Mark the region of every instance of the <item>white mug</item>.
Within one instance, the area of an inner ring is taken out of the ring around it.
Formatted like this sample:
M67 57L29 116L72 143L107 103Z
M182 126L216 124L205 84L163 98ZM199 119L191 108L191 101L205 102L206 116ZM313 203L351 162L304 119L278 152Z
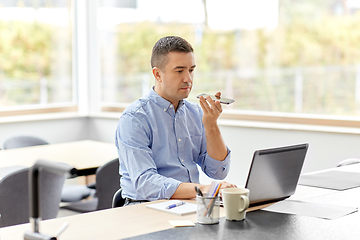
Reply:
M249 195L250 191L248 189L244 188L226 188L222 190L222 195L223 203L225 210L226 214L226 218L227 220L231 220L240 221L245 219L246 215L246 210L249 206Z

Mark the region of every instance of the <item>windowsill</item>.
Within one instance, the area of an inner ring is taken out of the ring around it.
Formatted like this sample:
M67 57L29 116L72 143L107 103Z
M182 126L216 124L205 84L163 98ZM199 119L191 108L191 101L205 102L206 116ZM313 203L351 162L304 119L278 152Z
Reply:
M298 131L324 132L333 133L358 134L360 134L360 128L353 127L331 126L313 125L309 124L289 123L268 122L264 121L254 121L226 119L218 119L218 126L233 127L255 128L264 129L289 130ZM101 112L93 114L88 117L99 118L115 119L117 120L121 117L121 112Z
M302 131L325 132L337 133L356 134L360 134L360 117L333 116L305 114L281 113L272 112L244 111L225 109L221 115L217 123L221 126L232 126L236 127L259 128L268 129L291 130ZM121 112L127 107L117 104L104 106L102 108L103 112L92 116L97 117L102 117L106 116L109 117L113 116L112 113L115 113L116 118L120 118Z
M239 127L248 128L267 129L282 130L301 131L320 132L350 134L360 134L360 128L354 127L332 126L327 126L307 124L293 123L281 123L277 122L257 121L246 120L230 119L218 119L218 126L231 127ZM121 117L121 112L98 112L89 114L81 114L77 112L62 112L58 113L33 114L17 116L0 117L0 123L11 123L20 122L35 121L56 120L60 119L81 118L108 119L117 120Z
M58 113L54 113L36 114L23 115L13 116L0 117L0 124L4 123L27 122L32 121L57 120L60 119L79 118L84 117L89 117L85 114L81 114L77 112L62 112Z
M283 123L264 122L258 121L250 121L236 120L218 119L218 125L221 126L237 127L252 128L266 129L285 130L301 131L320 132L334 133L353 134L360 134L360 128L345 127L325 126L313 125L305 124Z

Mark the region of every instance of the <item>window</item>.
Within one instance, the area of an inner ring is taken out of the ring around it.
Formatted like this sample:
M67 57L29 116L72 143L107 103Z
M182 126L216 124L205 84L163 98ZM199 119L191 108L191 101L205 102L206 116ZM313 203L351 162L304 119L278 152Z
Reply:
M250 1L228 0L182 0L180 5L176 0L108 0L86 1L56 0L5 0L0 2L0 117L8 110L26 109L30 107L47 108L61 105L63 111L76 111L78 102L84 113L99 110L99 102L103 111L118 111L147 93L154 82L150 67L151 46L160 38L166 35L180 35L194 45L196 64L194 87L188 100L197 101L196 96L201 93L214 93L220 90L225 98L235 98L235 103L225 107L222 117L238 119L286 122L296 122L300 119L311 118L321 119L330 118L358 120L360 111L360 0L256 0ZM325 124L321 120L316 124Z
M72 21L71 6L72 2L69 0L45 0L41 1L23 0L8 0L0 2L0 110L4 111L16 109L25 109L33 107L65 106L66 104L70 105L76 102L75 85L73 80L72 59Z
M259 0L249 1L227 0L220 1L212 0L183 0L180 5L168 0L99 1L97 13L101 66L102 102L106 110L111 110L111 106L125 106L145 94L154 83L149 63L152 45L161 37L167 35L178 35L184 37L194 46L197 65L193 90L189 100L196 101L196 95L202 93L214 93L221 90L224 97L235 98L235 103L225 107L225 112L233 114L249 111L259 114L288 114L293 117L315 116L319 118L323 116L358 117L360 112L360 1L322 0Z

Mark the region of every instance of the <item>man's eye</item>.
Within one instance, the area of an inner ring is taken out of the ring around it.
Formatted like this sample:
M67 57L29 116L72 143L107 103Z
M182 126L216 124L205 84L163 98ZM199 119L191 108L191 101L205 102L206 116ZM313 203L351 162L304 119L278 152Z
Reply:
M180 70L176 72L181 73L184 72L182 71L184 70Z
M191 72L192 72L195 70L193 69L188 70Z

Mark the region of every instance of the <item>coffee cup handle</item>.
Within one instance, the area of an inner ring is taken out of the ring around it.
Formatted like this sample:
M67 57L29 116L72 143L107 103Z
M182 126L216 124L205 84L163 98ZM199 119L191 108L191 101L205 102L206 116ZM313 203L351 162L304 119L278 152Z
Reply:
M243 212L245 210L249 207L249 201L248 197L244 195L240 195L240 199L241 197L244 202L244 207L241 209L239 209L239 212Z

